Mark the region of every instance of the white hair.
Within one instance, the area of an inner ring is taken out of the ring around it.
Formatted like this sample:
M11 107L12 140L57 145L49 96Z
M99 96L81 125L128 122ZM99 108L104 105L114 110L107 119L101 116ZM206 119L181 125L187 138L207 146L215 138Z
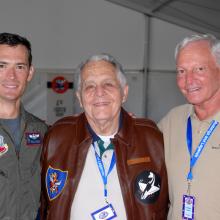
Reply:
M96 54L98 55L93 55L91 56L86 60L80 64L76 71L76 79L77 85L76 90L79 91L81 87L81 73L83 69L86 64L92 61L99 61L103 60L110 63L115 67L116 71L117 78L119 81L122 89L127 85L127 81L125 76L124 71L121 64L112 56L108 54Z
M220 66L220 40L219 40L214 36L210 34L194 34L196 35L192 35L185 38L179 43L176 45L175 52L175 60L176 60L179 53L181 49L185 47L190 43L198 41L207 41L209 44L211 52L215 58L216 59L216 63Z

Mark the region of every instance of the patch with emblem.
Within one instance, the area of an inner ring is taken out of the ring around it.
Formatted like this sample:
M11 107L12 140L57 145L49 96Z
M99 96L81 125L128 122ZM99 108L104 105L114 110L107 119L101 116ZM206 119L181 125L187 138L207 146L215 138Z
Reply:
M26 144L29 145L38 145L42 143L41 138L41 136L39 132L28 132L24 135L26 135Z
M161 183L160 177L159 175L151 171L148 171L146 170L142 172L136 177L135 184L135 196L142 202L146 204L154 203L157 199L159 197L160 191L160 181Z
M8 146L5 142L4 144L4 137L0 135L0 156L4 155L8 150Z
M59 169L55 169L50 166L49 166L47 170L46 179L46 186L49 199L52 200L56 198L61 192L64 188L67 179L68 173L68 171L63 171Z

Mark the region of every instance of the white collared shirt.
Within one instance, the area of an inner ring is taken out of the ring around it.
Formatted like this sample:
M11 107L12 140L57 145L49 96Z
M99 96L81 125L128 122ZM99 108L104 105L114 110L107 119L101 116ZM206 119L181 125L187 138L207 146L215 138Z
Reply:
M71 216L70 220L88 220L92 219L91 213L107 205L104 200L104 187L103 183L102 178L99 171L96 160L94 147L91 145L89 149L85 163L85 165L76 193L72 206L71 211ZM112 204L116 212L117 216L114 220L126 220L126 214L119 181L117 172L116 165L115 165L111 173L109 174L107 187L108 191L108 202ZM108 150L103 153L102 158L103 163L105 168L109 169L108 168L112 158L113 150ZM107 147L110 142L110 140L114 135L110 136L99 136L105 142L104 146Z

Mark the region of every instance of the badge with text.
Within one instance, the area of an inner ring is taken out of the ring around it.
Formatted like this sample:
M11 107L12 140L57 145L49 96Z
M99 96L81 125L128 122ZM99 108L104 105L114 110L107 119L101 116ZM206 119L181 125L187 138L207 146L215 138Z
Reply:
M151 171L146 171L148 170L141 172L137 177L135 181L135 194L138 199L142 202L146 204L152 203L156 201L159 196L160 192L160 179L159 175Z
M49 199L52 200L56 198L61 192L64 188L67 178L68 174L68 171L63 171L59 169L55 169L50 166L49 167L47 171L46 178L46 186Z
M96 212L91 213L91 215L93 220L109 220L114 218L117 217L116 213L112 205L110 204L108 204L108 205L100 209L95 211Z
M194 220L194 214L195 198L193 196L185 195L183 195L183 199L182 214L182 219L185 220Z
M37 145L41 144L41 136L39 132L27 132L26 135L26 144L29 145Z
M8 146L5 142L4 144L4 137L0 135L0 156L4 155L8 150Z

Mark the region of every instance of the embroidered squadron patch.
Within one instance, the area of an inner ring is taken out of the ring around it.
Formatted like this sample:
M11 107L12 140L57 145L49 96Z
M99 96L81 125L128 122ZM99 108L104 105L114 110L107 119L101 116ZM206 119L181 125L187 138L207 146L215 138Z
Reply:
M49 166L47 170L46 179L46 186L49 199L52 200L54 199L60 194L64 187L67 179L68 173L68 171L63 171L59 169L55 169L50 166Z
M156 201L160 193L160 180L161 182L159 175L151 171L147 171L147 170L142 172L136 177L135 184L135 196L142 202L146 204L153 203Z
M37 145L41 144L41 136L39 132L27 132L26 135L26 144L29 145Z
M4 137L0 135L0 156L4 155L8 150L8 146L5 142L4 144Z

